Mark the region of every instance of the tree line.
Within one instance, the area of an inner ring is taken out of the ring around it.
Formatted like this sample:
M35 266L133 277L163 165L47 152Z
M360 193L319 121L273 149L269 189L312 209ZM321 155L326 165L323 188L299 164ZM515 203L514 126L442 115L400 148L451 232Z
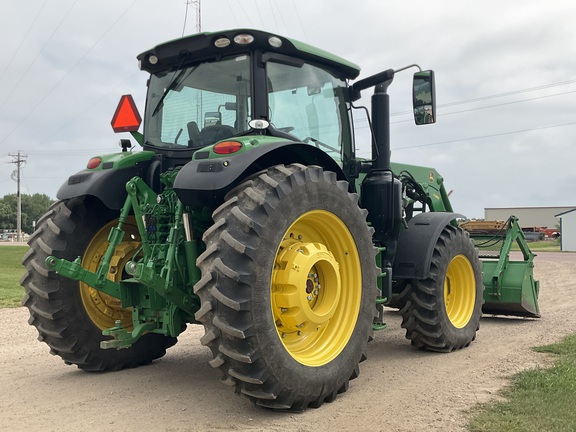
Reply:
M32 195L24 194L21 195L21 226L22 232L30 234L34 231L33 222L38 220L48 209L54 201L48 195L37 193ZM17 227L17 194L10 194L0 198L0 230L8 229L9 230L15 230Z

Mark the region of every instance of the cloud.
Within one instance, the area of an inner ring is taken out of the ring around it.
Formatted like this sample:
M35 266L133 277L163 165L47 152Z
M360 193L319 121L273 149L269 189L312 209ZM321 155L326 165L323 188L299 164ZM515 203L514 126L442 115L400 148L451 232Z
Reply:
M362 66L361 78L391 67L396 68L413 63L436 70L439 119L434 126L415 127L408 114L392 117L392 160L434 167L444 176L455 209L472 217L483 217L483 207L522 205L576 205L569 187L575 154L573 123L576 59L567 53L573 41L573 20L576 4L565 0L550 5L535 1L512 1L458 2L444 0L403 2L296 0L262 2L202 1L202 26L207 31L238 27L255 27L293 37L339 55ZM119 136L113 134L109 122L121 94L132 93L142 111L144 107L146 74L137 70L136 54L183 34L185 3L179 0L119 0L97 3L74 0L53 0L46 2L6 2L0 21L0 134L0 196L15 192L15 183L9 178L13 167L7 154L20 150L29 155L24 171L27 193L45 193L53 197L67 176L83 168L90 155L116 151ZM392 113L410 111L410 71L397 75L390 89ZM366 122L358 121L357 147L369 154L370 137ZM190 7L186 35L194 32L194 9ZM447 104L481 98L475 101L442 107ZM362 102L369 103L368 91Z

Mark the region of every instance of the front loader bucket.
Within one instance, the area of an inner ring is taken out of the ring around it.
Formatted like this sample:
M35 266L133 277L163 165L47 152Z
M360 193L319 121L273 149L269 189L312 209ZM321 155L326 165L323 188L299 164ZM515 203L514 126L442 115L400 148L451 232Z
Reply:
M539 284L533 277L533 260L536 255L531 252L515 216L511 216L506 223L502 223L500 227L493 232L485 232L475 233L473 228L468 230L474 240L483 266L484 303L482 310L484 314L507 315L525 317L541 317L538 304ZM510 260L510 248L515 241L518 245L523 255L523 260L515 261Z
M540 313L538 305L539 285L539 281L535 281L533 277L533 263L525 261L509 261L507 267L504 271L501 277L497 282L499 285L497 289L493 286L495 282L494 278L498 271L498 261L490 260L482 260L484 277L483 282L485 288L484 293L484 303L482 310L484 314L507 315L526 317L540 317Z

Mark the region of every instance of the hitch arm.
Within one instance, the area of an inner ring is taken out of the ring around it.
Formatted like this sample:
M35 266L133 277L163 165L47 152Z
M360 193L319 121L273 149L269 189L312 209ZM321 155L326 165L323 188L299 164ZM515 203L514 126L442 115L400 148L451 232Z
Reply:
M114 348L119 349L128 348L140 338L144 334L148 331L154 330L156 327L156 323L142 323L135 326L132 332L127 331L122 325L122 321L117 320L114 327L107 329L101 333L105 336L111 336L113 339L102 341L100 343L101 349L107 349Z
M108 237L109 244L96 273L90 271L83 268L81 264L81 257L77 257L74 261L69 261L52 256L48 256L45 261L45 266L56 273L73 280L81 281L103 292L116 298L121 299L121 288L119 283L111 281L107 277L110 268L110 264L116 248L123 240L124 234L122 227L126 220L132 207L130 195L126 200L119 217L118 226L112 228Z
M107 294L117 298L121 298L121 291L120 284L112 281L106 278L101 278L99 274L88 271L81 266L81 258L79 257L75 260L71 262L64 259L60 259L53 256L48 256L45 261L45 264L47 268L63 276L74 280L81 281Z

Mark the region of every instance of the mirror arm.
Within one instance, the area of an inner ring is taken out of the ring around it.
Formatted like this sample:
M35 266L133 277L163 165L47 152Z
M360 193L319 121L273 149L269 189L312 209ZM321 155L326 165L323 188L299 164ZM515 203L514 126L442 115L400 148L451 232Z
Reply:
M386 84L386 82L391 81L396 73L406 70L410 68L415 67L420 71L422 71L421 67L416 64L413 64L400 68L396 70L390 69L386 70L358 81L351 86L351 101L355 101L361 98L361 91L379 84Z
M383 84L388 81L391 81L394 77L395 70L391 69L386 70L358 81L352 85L351 89L351 93L352 101L359 100L361 91L379 84Z
M414 67L418 69L420 73L422 71L421 67L417 64L412 64L401 68L394 71L394 73L397 73Z

